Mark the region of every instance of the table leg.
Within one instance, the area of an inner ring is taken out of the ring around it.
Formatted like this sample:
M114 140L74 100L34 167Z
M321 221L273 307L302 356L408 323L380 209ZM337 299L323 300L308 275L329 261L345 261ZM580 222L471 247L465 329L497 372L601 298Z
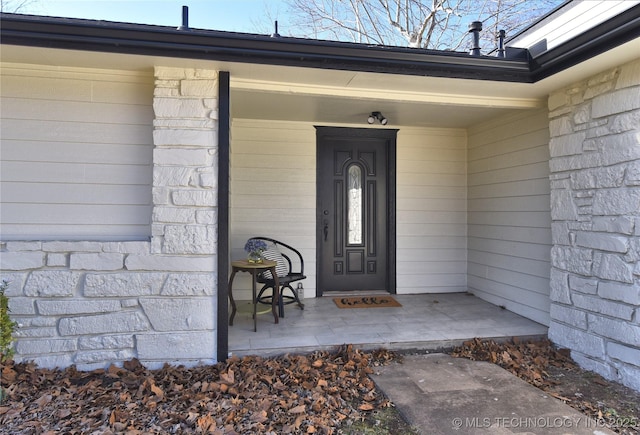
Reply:
M279 294L280 288L278 277L275 270L275 266L270 269L272 275L274 279L274 286L272 298L272 310L275 320L275 324L279 323L279 317L284 317L284 309L283 302L281 299ZM278 306L278 313L276 310L276 306Z
M234 269L230 277L229 285L228 289L229 293L229 297L232 308L232 311L229 320L229 326L233 326L233 320L236 313L236 305L233 297L232 290L232 286L234 278L237 272L238 271Z
M252 298L253 312L254 328L254 332L257 332L257 306L258 300L257 302L256 287L256 280L257 276L256 275L257 273L255 269L251 269L252 281Z

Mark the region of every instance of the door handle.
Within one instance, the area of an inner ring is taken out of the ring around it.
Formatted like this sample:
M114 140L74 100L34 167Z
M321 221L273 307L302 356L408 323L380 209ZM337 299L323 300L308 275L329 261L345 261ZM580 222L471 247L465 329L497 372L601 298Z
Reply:
M326 221L325 219L323 229L324 237L324 241L326 242L328 237L328 233L329 227L327 219Z

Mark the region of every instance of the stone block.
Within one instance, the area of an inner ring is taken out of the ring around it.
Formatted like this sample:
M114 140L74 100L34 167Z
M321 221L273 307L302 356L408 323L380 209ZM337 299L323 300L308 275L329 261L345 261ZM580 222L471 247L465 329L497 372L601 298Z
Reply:
M615 165L621 163L633 162L640 159L640 137L634 131L629 133L605 136L598 139L598 146L601 150L601 165L608 166Z
M42 251L42 242L38 241L6 241L6 249L8 252L29 251Z
M157 79L168 80L178 80L186 78L186 73L184 68L171 67L155 66L154 69L154 75Z
M166 205L170 203L170 189L163 187L152 187L152 200L154 205Z
M550 94L548 101L548 108L550 112L557 109L568 104L569 102L569 97L563 90Z
M590 85L586 90L584 96L585 99L591 99L599 95L601 95L612 90L615 84L611 81L602 83Z
M621 66L618 78L616 82L616 89L620 89L635 86L640 85L640 60L636 60Z
M207 114L207 111L201 99L199 98L187 98L181 97L177 98L163 97L155 97L153 100L153 108L156 118L205 118Z
M633 264L625 262L619 255L612 254L596 253L594 256L594 262L593 269L596 276L603 279L625 283L634 283L633 272Z
M204 172L206 173L201 173L199 174L200 182L200 186L204 187L205 188L216 188L217 186L217 175L212 172Z
M67 254L61 253L49 253L46 257L46 262L47 266L52 267L67 267Z
M216 274L211 273L209 274L170 274L165 283L160 294L167 296L194 296L213 295L217 286L216 278Z
M587 330L587 317L586 312L574 309L574 308L564 306L552 303L550 307L550 318L555 321L566 324L578 329Z
M196 223L208 225L212 225L217 226L217 210L196 210Z
M603 359L605 354L605 343L602 337L599 337L589 332L578 329L556 322L552 320L550 323L548 334L550 340L559 345L584 354L598 358Z
M43 253L39 251L24 251L22 252L0 252L0 270L5 271L16 271L34 269L40 268L44 265L45 257Z
M581 353L572 351L571 354L572 359L582 368L586 370L594 372L601 375L606 379L613 380L617 380L617 373L614 367L606 362L600 358L591 358Z
M582 231L576 233L576 245L581 247L601 250L611 252L626 253L629 249L629 240L627 237L605 233L589 232Z
M213 307L213 298L146 298L139 301L154 330L158 332L207 330L211 331L215 329L214 320L216 316Z
M625 168L622 166L615 166L613 167L598 168L579 171L572 174L571 179L572 188L577 190L586 189L622 187L625 174Z
M124 254L128 254L132 253L139 254L146 254L150 253L150 243L146 241L125 241L121 242L105 242L103 245L103 252L116 252Z
M601 316L596 314L588 314L588 318L589 330L598 335L618 341L624 338L625 344L640 348L640 325L635 325L623 320L619 320Z
M212 158L209 154L206 149L191 149L169 148L155 148L153 152L154 165L194 166L195 167L207 166L211 165Z
M130 360L136 356L135 352L131 349L124 349L120 350L115 350L93 351L86 352L82 351L76 353L74 359L74 363L79 365L82 364L91 364L100 363L106 366L114 363L115 362L121 362Z
M42 355L65 352L72 352L77 350L76 339L46 339L34 340L24 339L18 341L16 344L16 352L23 356L28 355Z
M171 254L214 254L216 250L217 233L213 226L179 225L165 225L163 252Z
M598 280L590 278L586 278L574 275L569 275L569 288L573 291L588 294L596 294L597 290Z
M46 241L42 243L42 247L43 251L48 252L102 252L102 242L80 241Z
M15 330L14 335L17 338L22 338L26 337L33 338L39 337L42 338L46 338L57 337L58 335L56 328L52 326L48 327L33 327L26 325L22 325L24 326L20 326ZM20 319L16 319L20 325L22 322Z
M558 269L586 276L590 275L593 261L592 256L592 251L588 249L557 246L553 246L551 250L551 264Z
M136 338L139 360L159 360L163 361L175 359L183 360L196 359L210 359L214 358L216 354L215 343L215 332L211 331L206 331L202 332L175 333L143 334L137 334Z
M23 294L23 286L28 274L19 272L15 273L7 272L3 270L0 270L0 282L7 282L8 286L5 290L5 295L9 297L22 296Z
M194 68L192 74L190 77L201 79L213 79L217 80L219 74L217 70L208 69Z
M553 190L550 192L551 214L552 220L576 220L578 215L577 207L574 201L571 190Z
M598 295L603 298L619 301L638 306L640 306L640 284L627 285L617 282L599 282L598 287Z
M137 299L125 299L120 301L122 309L123 308L129 308L138 307L139 305L139 300Z
M119 270L123 268L124 264L124 255L119 253L72 253L70 256L70 269L75 270L111 271Z
M35 315L36 313L34 302L34 298L20 297L9 297L9 302L10 316L29 315Z
M218 93L218 85L217 80L211 80L201 79L199 80L182 80L180 83L180 92L182 96L211 97L217 97Z
M217 195L215 191L211 190L180 190L172 192L172 197L173 203L179 206L188 206L213 207L217 205Z
M569 274L565 272L559 270L555 268L551 268L550 275L550 297L551 301L566 304L571 304L571 300L569 288L568 283Z
M155 207L153 211L153 216L152 218L153 222L174 223L182 223L186 224L195 222L195 211L190 208L168 207ZM164 233L163 229L160 234Z
M80 314L85 314L115 312L120 311L121 307L120 302L116 300L87 301L83 300L38 300L36 303L40 315L53 316Z
M579 154L583 153L583 143L586 138L586 132L579 132L551 138L549 144L550 153L551 157L565 156Z
M193 168L174 166L159 166L155 165L153 169L153 186L189 186L193 172Z
M565 222L552 222L551 226L552 240L553 245L570 245L569 228Z
M640 87L631 87L627 88L623 88L594 98L592 104L592 114L593 118L598 118L632 110L640 108Z
M636 110L631 112L627 112L623 114L612 117L606 129L606 134L614 134L623 133L627 132L634 131L640 123L640 110Z
M25 296L59 297L72 296L75 294L80 278L81 273L61 270L49 270L45 271L35 271L30 274L25 285L24 292Z
M584 309L594 313L602 314L607 316L614 317L624 320L630 321L633 317L634 309L632 306L609 301L598 297L574 293L572 296L572 300L575 306L575 307Z
M154 127L158 130L184 129L189 130L213 130L217 128L217 125L214 120L208 118L198 119L172 118L165 118L161 119L155 119L153 122Z
M640 348L632 347L625 345L613 342L609 342L607 345L607 351L609 356L619 360L636 366L640 366Z
M572 156L556 157L551 159L549 165L551 173L556 173L558 172L576 170L590 168L595 168L601 166L602 157L600 153L584 153L586 154Z
M190 257L186 256L154 255L129 255L125 261L126 268L133 271L137 270L179 272L211 272L215 271L216 261L215 256L196 256Z
M141 296L158 295L164 283L166 276L164 273L138 273L130 272L128 273L100 274L87 274L85 279L84 296L89 297L122 297Z
M592 229L595 231L632 235L634 230L634 221L632 218L625 216L594 216L592 219Z
M640 208L640 188L623 188L621 189L609 189L596 191L594 196L593 211L595 215L603 216L632 215L636 214Z
M82 337L78 338L78 348L84 350L93 350L116 349L134 348L135 344L133 335L100 335L102 336Z
M201 147L212 147L217 146L217 140L215 131L212 129L205 130L187 129L180 129L174 128L172 129L155 129L153 132L154 145L159 146L178 146Z
M638 361L636 360L635 364L624 364L618 365L617 369L620 382L625 385L636 390L636 391L640 391L640 369L638 366Z
M49 355L43 356L36 356L21 360L26 360L34 362L39 368L55 369L56 368L68 367L74 364L73 355L71 353L67 354Z
M149 324L146 318L139 312L130 311L126 312L114 313L66 318L62 318L59 322L58 329L61 336L98 334L123 333L145 331L149 330Z

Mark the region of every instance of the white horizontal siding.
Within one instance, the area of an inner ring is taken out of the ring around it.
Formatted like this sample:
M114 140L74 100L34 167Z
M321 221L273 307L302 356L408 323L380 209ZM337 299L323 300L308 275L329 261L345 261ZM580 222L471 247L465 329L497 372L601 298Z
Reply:
M303 254L307 279L302 282L305 290L305 297L315 297L316 267L315 211L316 203L316 161L315 130L312 124L289 122L234 119L232 129L230 184L231 199L230 212L230 238L232 259L244 258L246 254L243 250L246 240L253 236L264 236L276 239L295 247ZM250 299L251 275L240 273L234 281L234 296L238 299Z
M0 171L1 230L3 240L101 239L106 240L147 239L150 234L153 131L153 75L123 71L44 67L10 64L3 64L1 70L2 137Z
M469 129L468 146L468 288L476 295L488 301L544 324L549 324L549 286L551 237L549 169L548 164L549 157L548 144L549 139L547 110L514 114L509 118L502 118Z
M466 226L467 222L466 161L466 133L462 130L401 128L398 133L397 158L397 292L401 294L455 292L466 291Z

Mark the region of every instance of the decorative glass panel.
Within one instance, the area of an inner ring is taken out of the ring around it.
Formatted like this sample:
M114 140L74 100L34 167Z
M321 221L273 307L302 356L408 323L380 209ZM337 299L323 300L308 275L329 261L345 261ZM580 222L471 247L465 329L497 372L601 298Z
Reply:
M347 197L348 244L362 244L363 234L362 224L363 220L362 185L362 172L360 167L356 165L351 165L348 170Z

